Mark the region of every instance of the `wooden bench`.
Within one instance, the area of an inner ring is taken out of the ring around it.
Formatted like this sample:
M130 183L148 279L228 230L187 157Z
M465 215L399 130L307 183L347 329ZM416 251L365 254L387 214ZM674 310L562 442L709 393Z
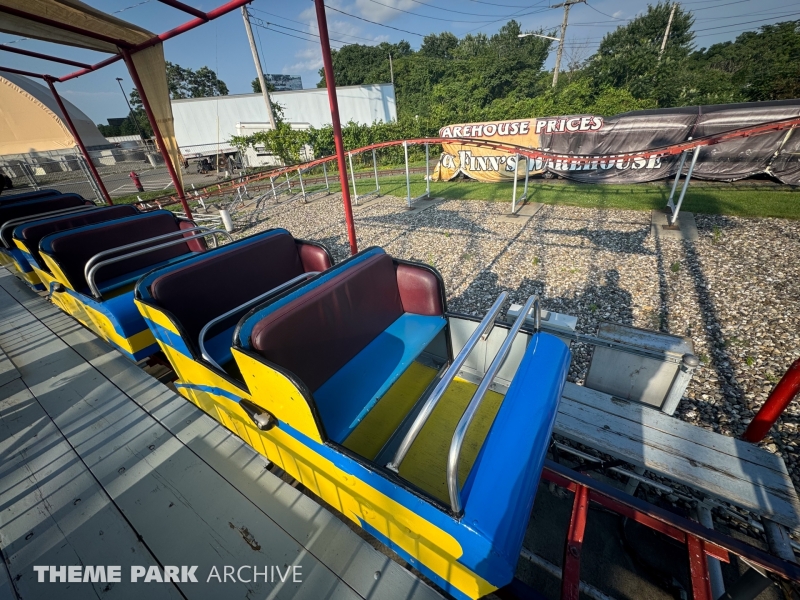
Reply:
M677 419L644 405L624 400L567 382L553 432L593 448L645 470L686 485L713 498L747 510L761 517L771 548L794 560L785 532L773 523L792 530L800 529L800 500L784 463L780 457L744 441L712 432ZM784 536L783 544L776 536Z

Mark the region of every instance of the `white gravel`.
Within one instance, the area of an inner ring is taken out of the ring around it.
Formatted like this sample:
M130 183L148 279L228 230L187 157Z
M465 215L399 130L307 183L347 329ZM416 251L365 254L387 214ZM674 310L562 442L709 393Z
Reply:
M650 236L650 212L545 206L527 223L501 221L510 204L473 201L446 201L424 211L408 212L401 198L382 197L354 210L359 249L377 244L394 256L431 263L443 274L450 310L483 315L500 292L508 291L513 302L523 302L531 293L541 294L544 308L577 316L579 330L593 333L599 321L607 320L691 337L702 361L675 416L722 434L739 436L783 373L800 354L800 303L797 286L800 281L800 235L796 221L696 215L700 239L691 243ZM272 227L284 227L297 237L320 241L330 248L338 262L349 254L341 202L338 194L303 204L297 200L268 208L256 216L241 210L234 219L257 218L259 222L238 232L239 237ZM783 457L797 488L800 484L799 431L800 409L793 403L763 445ZM587 349L575 348L570 380L581 381L587 365Z

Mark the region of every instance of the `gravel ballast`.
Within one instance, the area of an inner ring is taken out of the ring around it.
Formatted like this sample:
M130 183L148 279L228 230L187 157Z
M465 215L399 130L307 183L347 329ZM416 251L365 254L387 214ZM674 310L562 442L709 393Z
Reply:
M444 277L449 309L483 316L501 291L507 291L512 302L523 303L530 294L539 293L545 309L577 316L579 332L593 333L600 321L609 321L691 337L701 362L676 413L676 417L725 435L740 436L775 384L800 353L800 302L797 285L800 280L800 231L795 221L695 215L700 238L693 242L651 236L649 212L545 205L531 220L506 221L501 218L511 204L474 201L443 201L423 211L406 211L403 199L384 196L354 209L359 248L381 246L391 255L434 265ZM319 198L305 205L299 200L265 208L256 216L245 210L233 214L238 223L259 221L236 232L237 238L273 227L286 227L294 236L326 243L338 262L349 255L341 198L337 195ZM800 486L799 407L792 403L762 445L783 457L796 486ZM569 379L580 383L588 365L589 349L573 346L574 359Z

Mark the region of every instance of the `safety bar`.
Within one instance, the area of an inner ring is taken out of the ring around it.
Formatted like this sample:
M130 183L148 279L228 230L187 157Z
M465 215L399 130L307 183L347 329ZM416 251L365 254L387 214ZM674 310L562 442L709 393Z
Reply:
M534 313L538 314L540 309L538 296L531 296L509 330L508 334L482 379L468 406L462 416L455 430L449 449L447 465L447 484L452 509L455 515L460 515L462 508L458 483L458 466L464 440L467 432L486 394L506 359L515 338L533 305Z
M386 465L388 469L398 473L400 465L407 453L449 385L461 369L467 358L482 337L487 337L493 326L496 318L508 296L508 292L502 292L454 360L432 392L426 401L400 445L393 459Z
M6 229L29 221L37 220L44 217L81 212L102 208L94 205L82 205L73 207L29 215L24 217L21 217L7 221L0 228L0 237L2 236ZM12 247L6 243L4 238L2 238L5 247L11 249Z
M102 251L90 258L87 262L84 269L84 275L88 282L89 273L94 264L104 257L123 251L146 245L150 243L178 236L185 236L183 234L204 231L211 231L207 227L201 226L197 226L192 228L176 231L116 247ZM232 238L229 234L228 236L232 242Z
M320 273L316 271L304 273L260 295L245 302L215 318L208 322L201 330L198 339L198 343L203 359L219 369L224 370L210 355L205 348L204 340L208 332L214 325L247 307L257 303L266 298L292 286L296 283L306 278L319 274Z
M206 231L198 231L198 235L193 235L187 238L183 238L135 251L130 253L100 261L93 265L89 271L85 275L87 283L94 297L100 300L102 297L101 293L94 280L97 272L101 267L118 262L164 248L188 242L194 239L216 234L227 235L230 241L233 241L232 236L225 231L219 229L209 230L206 228L194 228L183 230L183 233L196 231L201 229ZM112 250L119 250L126 247L125 245ZM104 253L100 253L91 258L94 259ZM157 240L160 236L147 241ZM134 245L141 245L141 242Z

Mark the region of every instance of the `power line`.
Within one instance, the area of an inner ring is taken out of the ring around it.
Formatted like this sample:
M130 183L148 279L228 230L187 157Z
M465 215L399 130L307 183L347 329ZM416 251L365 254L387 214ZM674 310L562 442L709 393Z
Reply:
M532 5L521 7L518 5L511 5L503 4L488 2L481 0L470 0L470 1L482 4L493 6L515 8L531 8L543 4L546 0L541 0Z
M280 19L299 24L306 26L315 27L314 25L306 22L299 21L285 17L259 9L254 8L250 6L249 10L255 11L275 17ZM365 38L342 32L329 29L328 31L335 34L362 40L364 41L376 43L376 39Z
M383 27L424 38L425 36L421 34L406 30L383 24L361 17L357 16L335 8L329 5L325 5L326 10L332 10L341 14L366 22Z
M303 37L293 34L287 33L278 29L274 29L270 27L257 23L251 21L251 25L275 33L302 40L307 42L316 43L318 42L319 36L311 33L294 30L292 31L299 31L302 35L311 37ZM350 43L344 42L330 38L331 41L335 41L346 45ZM268 25L279 26L275 24L268 23Z
M474 13L454 10L440 7L417 0L411 0L411 2L430 8L450 13L461 14L469 16L487 17L493 17L497 16L496 14ZM530 8L530 6L522 7L517 5L512 7L517 8L522 10ZM395 8L388 5L384 4L375 0L375 2L391 8ZM415 13L408 13L417 16L425 16ZM460 22L458 21L449 21L452 22ZM402 12L408 12L407 10ZM396 10L402 10L400 9L395 9Z
M762 22L785 17L791 16L795 16L800 15L800 12L795 12L763 19L748 21L715 27L708 28L695 30L695 32L707 31L731 27L736 27L736 26Z
M257 17L250 17L251 24L265 29L270 30L270 25L291 31L318 38L321 36L313 33L282 25L264 21ZM343 40L339 40L335 38L328 38L334 41L345 44L349 44L352 43Z
M419 18L423 18L451 23L469 23L473 24L480 23L484 24L498 22L495 21L458 20L450 19L425 15L417 13L394 7L378 0L367 0L373 3L390 9L396 11L411 15ZM498 19L501 20L515 16L517 13ZM523 10L527 10L528 6L520 9ZM416 2L418 0L411 0Z
M600 11L593 6L585 2L586 6L598 13L602 15L610 18L614 20L615 21L629 21L633 19L621 19Z

